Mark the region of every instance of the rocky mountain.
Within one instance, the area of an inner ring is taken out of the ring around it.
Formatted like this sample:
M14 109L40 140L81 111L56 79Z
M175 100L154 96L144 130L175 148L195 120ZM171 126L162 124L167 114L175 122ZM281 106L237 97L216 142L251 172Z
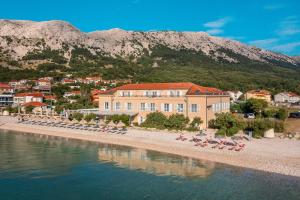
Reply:
M224 60L233 63L239 63L240 61L236 55L244 57L250 60L266 63L276 63L282 65L298 65L299 62L288 56L254 47L243 44L237 41L211 36L204 32L186 32L164 31L151 31L147 32L127 31L119 29L114 29L103 31L98 31L87 33L83 33L75 27L68 23L63 21L51 21L39 22L15 20L0 20L0 50L2 54L2 60L6 59L11 61L20 60L25 56L33 52L40 52L46 49L57 50L63 50L63 57L70 59L73 47L85 48L90 51L93 55L100 54L105 56L126 58L131 57L139 58L146 53L151 54L154 47L163 46L175 50L190 50L198 52L215 60Z
M294 56L295 57L293 57L295 61L296 59L296 62L300 63L300 56Z
M115 29L85 33L65 21L52 21L40 22L13 20L0 20L0 81L7 81L13 79L34 78L46 75L60 77L70 73L74 76L100 75L107 79L131 79L136 82L147 82L188 81L203 85L218 87L222 89L229 89L242 90L264 88L274 91L283 91L288 90L300 93L300 62L298 58L292 57L251 46L232 40L211 36L204 32L150 31L146 32Z

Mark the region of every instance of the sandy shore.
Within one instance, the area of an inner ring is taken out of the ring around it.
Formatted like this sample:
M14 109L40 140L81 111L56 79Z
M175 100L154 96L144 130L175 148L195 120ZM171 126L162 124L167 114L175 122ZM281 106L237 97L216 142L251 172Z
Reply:
M122 135L112 134L60 128L34 125L18 124L15 118L5 117L0 117L0 129L16 131L61 137L82 140L128 146L139 148L152 150L200 159L212 161L236 166L249 168L288 175L300 177L300 141L298 140L281 139L277 138L273 139L254 139L250 142L246 142L246 148L240 152L231 151L227 150L213 149L209 147L200 147L194 146L190 141L176 141L175 139L179 134L164 132L165 133L145 131L143 130L129 129L128 134ZM193 135L185 135L190 139Z

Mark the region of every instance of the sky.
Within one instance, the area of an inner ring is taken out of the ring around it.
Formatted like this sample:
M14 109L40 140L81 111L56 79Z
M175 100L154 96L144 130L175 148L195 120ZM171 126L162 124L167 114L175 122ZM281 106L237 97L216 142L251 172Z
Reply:
M0 19L13 19L38 21L55 20L63 20L69 22L84 32L89 32L97 30L104 30L114 28L120 28L126 30L137 30L141 31L162 30L189 31L205 31L212 35L237 40L255 46L290 55L300 55L300 0L83 0L81 1L71 0L2 0L0 8Z

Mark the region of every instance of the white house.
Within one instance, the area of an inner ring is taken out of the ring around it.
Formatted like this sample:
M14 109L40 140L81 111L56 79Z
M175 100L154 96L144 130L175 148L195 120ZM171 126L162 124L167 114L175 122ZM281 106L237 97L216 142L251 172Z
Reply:
M294 93L290 92L285 92L281 93L274 95L274 99L275 103L295 103L300 101L300 96Z
M17 106L18 105L20 105L31 102L38 102L42 103L44 98L44 95L41 93L18 93L20 94L16 94L13 99L13 104Z
M229 93L230 99L233 101L231 102L235 102L239 100L239 98L244 94L240 91L227 91L228 95Z

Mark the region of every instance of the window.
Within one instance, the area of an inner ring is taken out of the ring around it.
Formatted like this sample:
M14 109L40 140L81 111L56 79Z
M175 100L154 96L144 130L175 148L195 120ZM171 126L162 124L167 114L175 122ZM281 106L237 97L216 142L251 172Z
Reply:
M130 94L130 91L122 91L121 96L126 97L132 96Z
M177 104L177 112L183 112L183 108L184 110L183 106L185 105L181 104Z
M181 96L181 91L174 90L170 90L172 91L169 91L169 96L173 97L177 97Z
M165 112L169 112L170 110L170 104L166 103L164 105L164 110Z
M116 102L115 106L115 110L120 110L121 104L120 106L120 102Z
M109 110L109 102L105 102L104 104L104 108L105 110Z
M155 111L157 109L155 107L155 103L151 103L150 106L150 111Z
M198 105L196 104L191 104L191 112L197 112L198 110Z
M157 97L158 96L158 92L156 91L146 91L145 94L145 96L150 97Z
M127 110L132 110L132 103L127 103Z
M141 108L140 109L141 111L145 111L146 110L146 106L145 103L141 103Z

